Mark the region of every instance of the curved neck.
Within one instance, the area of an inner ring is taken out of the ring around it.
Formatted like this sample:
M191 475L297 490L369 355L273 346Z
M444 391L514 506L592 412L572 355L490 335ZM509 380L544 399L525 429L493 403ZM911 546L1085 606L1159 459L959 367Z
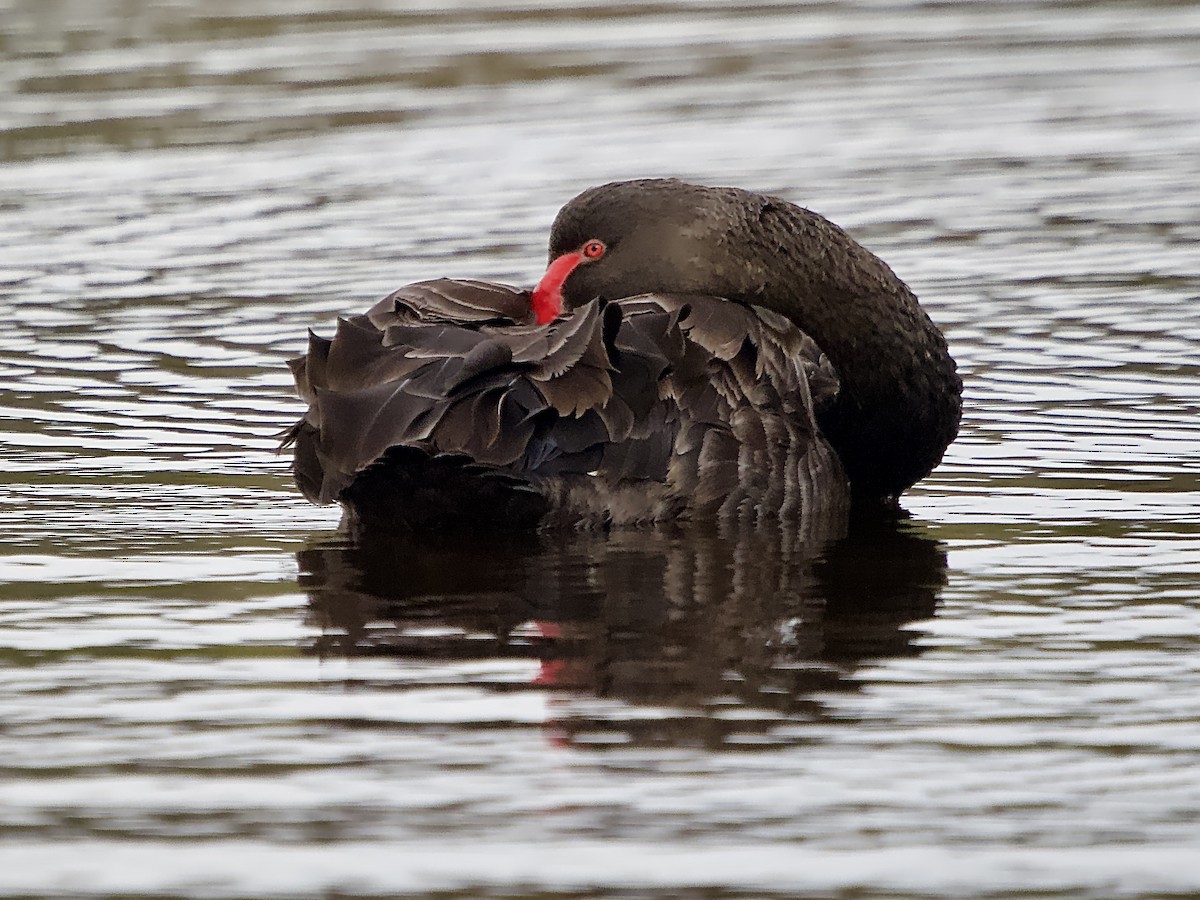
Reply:
M933 469L956 436L961 415L961 381L943 335L921 307L912 291L880 260L831 223L812 213L798 233L804 245L799 253L782 254L760 243L750 255L750 268L766 275L752 291L739 299L784 313L816 341L835 367L841 382L838 398L830 408L820 412L821 425L849 474L856 501L890 501Z

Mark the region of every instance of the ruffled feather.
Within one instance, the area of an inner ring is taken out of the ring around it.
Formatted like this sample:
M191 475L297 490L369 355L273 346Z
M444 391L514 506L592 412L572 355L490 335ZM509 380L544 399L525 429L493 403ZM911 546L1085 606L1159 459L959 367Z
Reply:
M480 282L442 279L410 285L391 294L364 315L340 320L332 342L312 335L306 355L289 362L301 397L310 404L306 416L287 433L297 484L314 503L342 502L361 522L408 528L454 524L619 524L691 517L744 521L801 517L817 509L806 481L821 480L825 507L842 505L849 495L837 459L817 429L815 414L837 396L837 378L815 344L779 315L706 296L648 294L607 304L595 299L545 326L531 324L528 291Z

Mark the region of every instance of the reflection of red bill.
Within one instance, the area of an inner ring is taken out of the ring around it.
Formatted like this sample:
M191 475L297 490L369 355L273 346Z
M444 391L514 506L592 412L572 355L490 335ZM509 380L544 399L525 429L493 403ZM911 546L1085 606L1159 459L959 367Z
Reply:
M567 665L567 661L563 659L550 659L542 658L540 662L538 674L534 677L531 683L538 686L552 686L560 683L561 677ZM536 621L532 623L536 634L540 637L551 640L557 640L562 638L562 628L557 622L548 622Z
M567 661L559 659L555 660L541 660L538 674L532 679L531 684L538 686L553 686L559 684L562 678Z
M561 684L568 665L568 659L550 659L542 658L539 663L539 671L531 681L532 686L549 687ZM543 733L549 745L562 748L568 747L571 743L568 731L557 724L552 713L556 704L552 698L548 701L548 714L543 726ZM538 636L548 640L558 640L562 638L562 627L556 622L535 621L530 623Z

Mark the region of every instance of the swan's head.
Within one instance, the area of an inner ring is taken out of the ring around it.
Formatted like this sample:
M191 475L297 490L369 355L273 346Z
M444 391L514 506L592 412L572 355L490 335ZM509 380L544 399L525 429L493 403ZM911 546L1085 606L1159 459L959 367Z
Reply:
M540 321L547 321L564 308L573 308L598 297L610 300L651 292L692 293L749 299L762 289L763 275L754 261L752 231L746 227L765 198L735 189L702 187L671 179L651 179L610 183L587 190L568 203L557 215L550 234L550 266L536 289L533 302Z

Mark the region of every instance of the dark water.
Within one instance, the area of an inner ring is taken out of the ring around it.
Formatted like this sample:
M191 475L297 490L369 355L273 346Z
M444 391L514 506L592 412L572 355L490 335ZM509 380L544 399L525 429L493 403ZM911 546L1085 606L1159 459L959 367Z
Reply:
M939 3L483 5L0 0L0 894L30 896L949 896L1162 897L1200 893L1200 105L1200 7L1186 3ZM336 533L337 514L300 501L275 437L300 411L283 361L341 312L359 311L399 283L446 274L528 283L539 275L552 213L580 188L609 179L665 174L776 191L832 217L891 263L945 328L967 382L965 428L940 469L906 498L909 519L862 525L831 545L786 534L692 531L500 538L473 543L355 544Z

